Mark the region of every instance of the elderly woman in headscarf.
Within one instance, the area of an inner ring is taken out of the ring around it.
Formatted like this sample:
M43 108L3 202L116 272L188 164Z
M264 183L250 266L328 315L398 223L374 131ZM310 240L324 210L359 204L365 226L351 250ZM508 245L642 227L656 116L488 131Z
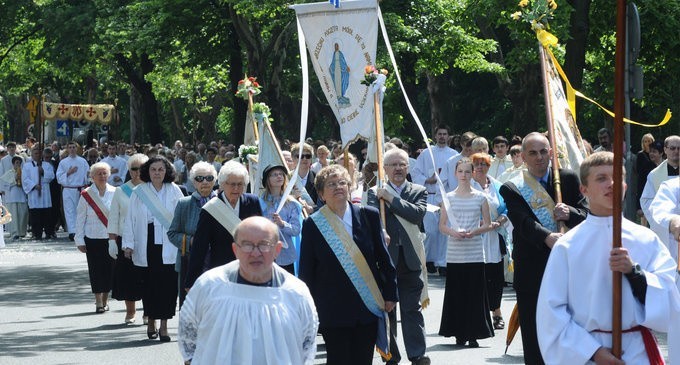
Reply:
M372 364L374 346L378 345L382 351L387 352L387 334L384 321L386 314L394 308L397 300L396 271L392 263L384 239L378 212L374 207L362 207L349 203L349 190L352 180L346 169L338 165L332 165L322 169L316 177L315 186L325 205L303 222L299 276L307 284L314 299L319 315L319 331L323 335L326 346L328 364Z
M117 248L114 243L113 249L109 248L107 228L108 222L108 215L115 190L113 186L107 184L107 180L110 175L110 165L101 162L93 164L90 168L90 176L93 181L93 185L82 191L76 210L77 214L74 240L78 250L86 254L91 288L95 296L96 308L96 313L103 313L109 310L108 297L112 285L113 267L113 261Z
M168 231L168 236L173 245L178 248L176 264L176 270L179 274L179 287L180 309L186 296L186 292L182 283L185 279L191 248L195 235L201 209L206 203L217 194L212 190L217 178L217 172L214 166L206 162L202 161L194 164L191 169L189 177L194 186L195 190L191 195L180 199L175 209L173 220Z
M145 314L148 318L147 335L149 339L160 338L160 342L169 342L171 339L168 333L167 320L174 317L178 292L177 281L177 274L174 269L177 250L167 237L167 230L170 226L177 203L183 195L179 187L174 184L175 174L173 165L163 156L154 156L141 166L141 180L145 182L136 187L131 197L123 233L122 244L126 257L131 257L134 264L141 271L144 283L142 300ZM156 328L156 319L160 319L160 329Z
M136 306L135 302L142 299L142 288L141 273L138 271L130 258L125 257L122 248L122 233L125 222L132 193L135 187L143 182L141 179L140 167L149 159L146 155L138 153L130 157L127 162L128 172L131 179L124 184L116 188L111 205L108 223L109 247L115 244L117 257L114 268L114 277L113 282L112 297L117 300L124 300L126 307L125 323L130 324L135 322L136 310Z
M288 181L288 176L286 168L281 165L270 165L263 170L262 183L265 189L260 196L260 203L262 211L264 217L268 218L278 226L280 239L284 246L276 259L277 264L292 274L295 274L294 265L298 256L296 246L299 244L302 221L302 205L291 196L287 198L280 212L275 212L280 203Z
M229 161L222 166L218 175L218 181L220 193L205 204L200 212L192 247L187 275L184 285L186 289L190 288L198 277L206 270L223 265L236 259L230 244L234 242L233 233L240 220L256 215L262 216L262 212L257 195L245 193L245 189L249 182L249 173L243 165L235 161Z

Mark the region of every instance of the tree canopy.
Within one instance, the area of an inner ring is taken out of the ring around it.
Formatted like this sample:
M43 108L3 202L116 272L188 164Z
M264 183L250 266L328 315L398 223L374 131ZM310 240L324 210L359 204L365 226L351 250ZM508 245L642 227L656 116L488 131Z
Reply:
M111 133L113 138L138 142L205 141L221 139L238 144L243 136L246 105L234 96L235 84L246 74L257 77L264 86L260 100L271 106L278 137L296 139L299 127L301 77L294 12L281 0L252 1L240 0L16 0L2 3L0 17L0 123L7 139L24 139L28 118L24 104L41 90L48 101L74 103L117 103L121 123ZM527 24L512 20L510 14L517 10L517 3L497 0L416 0L380 2L386 26L408 94L426 125L449 124L456 133L471 130L486 136L522 134L546 128L536 38ZM581 0L559 3L550 29L562 42L556 53L575 87L606 105L613 104L613 82L615 5ZM680 51L680 3L640 0L637 4L640 11L642 45L638 62L645 72L644 98L633 100L632 118L642 122L657 122L667 109L680 110L680 71L676 58ZM309 134L314 138L339 137L338 126L316 80L312 78ZM395 91L385 96L385 119L387 134L417 141L419 137L400 93ZM591 105L579 101L578 120L584 137L594 139L596 130L608 124L608 117ZM673 119L666 127L651 130L657 137L677 132L679 123ZM384 46L379 46L377 63L390 67ZM634 145L649 128L633 127ZM398 87L390 78L389 88Z

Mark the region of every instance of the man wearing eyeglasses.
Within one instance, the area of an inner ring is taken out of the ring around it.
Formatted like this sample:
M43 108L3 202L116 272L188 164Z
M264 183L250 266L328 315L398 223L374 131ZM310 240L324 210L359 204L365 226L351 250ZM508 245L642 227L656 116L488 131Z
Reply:
M261 216L262 212L258 197L253 194L245 193L245 189L249 182L249 173L243 165L235 161L229 161L223 165L218 175L218 181L220 193L209 201L202 207L197 224L189 259L189 265L186 279L184 283L186 289L191 288L195 281L205 270L226 264L236 259L231 249L230 249L236 227L243 219L253 216Z
M282 247L277 226L264 217L249 217L239 224L234 233L234 241L231 246L237 260L210 270L199 278L188 295L180 313L178 335L178 345L185 361L206 364L312 364L315 358L318 317L310 291L304 283L274 263Z
M680 136L676 135L671 135L664 140L664 152L667 158L649 173L647 179L645 186L640 199L640 205L645 217L649 223L651 228L662 240L669 250L673 258L678 261L678 247L669 239L668 230L668 226L658 224L652 215L650 207L663 182L679 175L680 157Z
M390 238L388 251L397 272L397 283L402 331L407 355L412 364L429 365L431 360L425 355L426 346L423 316L421 310L429 301L427 293L427 275L424 271L425 267L425 252L423 244L423 236L418 227L426 212L428 192L424 186L408 182L406 178L409 171L408 154L400 149L391 149L384 154L384 166L388 181L382 188L371 188L367 193L369 205L379 208L379 198L385 201L386 230ZM393 356L386 364L398 364L401 358L395 337L397 324L396 311L392 310L389 314L390 318L390 352Z

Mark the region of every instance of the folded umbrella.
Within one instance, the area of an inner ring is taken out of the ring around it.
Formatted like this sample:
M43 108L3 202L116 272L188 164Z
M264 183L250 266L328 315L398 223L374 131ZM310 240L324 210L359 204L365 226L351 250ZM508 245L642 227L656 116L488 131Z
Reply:
M519 321L519 317L517 304L515 304L507 326L507 330L508 330L506 338L506 345L505 354L507 354L507 351L515 336L520 326Z

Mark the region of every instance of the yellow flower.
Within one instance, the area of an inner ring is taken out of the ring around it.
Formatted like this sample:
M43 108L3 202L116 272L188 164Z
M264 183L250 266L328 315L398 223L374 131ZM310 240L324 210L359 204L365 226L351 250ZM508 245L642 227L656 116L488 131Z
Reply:
M512 14L511 13L511 18L514 20L519 20L522 14L520 11L518 11L516 12Z
M527 0L521 0L518 5L518 6L523 8L527 6L529 3L529 1Z
M555 1L551 0L550 0L548 6L549 4L549 7L553 10L555 10L557 7L557 3Z

